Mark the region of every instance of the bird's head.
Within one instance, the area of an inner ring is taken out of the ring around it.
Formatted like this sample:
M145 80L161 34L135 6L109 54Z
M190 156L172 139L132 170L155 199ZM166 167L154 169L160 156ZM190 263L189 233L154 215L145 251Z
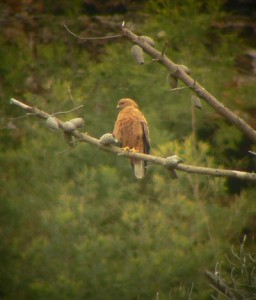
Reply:
M119 101L117 105L117 109L120 110L124 109L126 107L133 107L138 108L138 107L137 103L133 100L128 98L124 98L120 100Z

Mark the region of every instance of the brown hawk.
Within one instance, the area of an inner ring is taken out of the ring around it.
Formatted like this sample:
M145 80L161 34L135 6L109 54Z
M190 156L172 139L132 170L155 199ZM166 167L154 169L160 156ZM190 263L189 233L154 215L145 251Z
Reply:
M118 103L117 107L119 112L114 128L113 134L120 143L122 148L127 148L143 153L148 154L150 150L149 130L146 119L143 114L139 109L138 105L134 100L127 98L122 98ZM131 158L130 161L134 169L135 176L140 179L145 176L147 162L139 159Z

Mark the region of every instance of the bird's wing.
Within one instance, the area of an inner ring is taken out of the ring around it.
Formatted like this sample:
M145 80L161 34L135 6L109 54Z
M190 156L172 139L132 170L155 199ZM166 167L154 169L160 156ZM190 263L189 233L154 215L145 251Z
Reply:
M148 154L150 151L150 143L149 134L149 130L148 126L146 122L142 122L141 125L142 125L143 133L143 137L144 149L144 153Z

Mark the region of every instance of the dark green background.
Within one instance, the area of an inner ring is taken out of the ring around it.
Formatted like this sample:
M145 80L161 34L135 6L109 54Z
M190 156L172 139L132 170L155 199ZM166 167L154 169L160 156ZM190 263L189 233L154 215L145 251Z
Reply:
M255 126L256 91L255 78L242 54L250 47L255 47L255 37L251 31L253 10L249 5L245 9L222 1L170 1L166 0L148 1L23 1L5 1L0 4L0 106L0 218L0 291L1 299L62 299L187 299L191 293L193 299L209 299L213 291L204 275L206 269L214 271L216 263L222 263L221 274L229 279L231 266L225 255L233 255L230 248L239 249L243 236L247 236L245 247L247 252L255 253L256 212L255 183L179 173L179 180L172 181L164 167L150 165L145 180L137 181L127 160L83 143L71 149L65 142L61 132L49 131L44 121L32 116L15 120L26 113L19 108L8 103L12 97L51 113L68 110L83 104L82 109L59 117L64 121L78 116L85 118L87 134L97 137L112 131L116 115L115 106L121 97L132 97L138 102L149 123L153 154L165 157L175 154L183 158L187 164L209 167L254 171L256 159L247 152L256 149L245 136L221 117L203 101L201 110L195 110L196 126L192 131L191 102L192 93L188 88L172 91L166 80L168 71L147 56L145 65L137 65L130 54L131 42L123 38L89 41L76 39L65 30L64 23L75 33L84 37L93 37L120 34L120 26L123 20L137 34L148 35L154 39L160 51L167 40L166 53L175 63L187 65L191 69L193 77L224 104L248 122L251 126ZM235 27L238 21L249 26Z

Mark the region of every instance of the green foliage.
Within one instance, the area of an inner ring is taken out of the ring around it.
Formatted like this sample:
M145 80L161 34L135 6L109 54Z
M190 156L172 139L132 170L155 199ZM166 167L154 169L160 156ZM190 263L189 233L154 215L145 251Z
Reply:
M0 74L1 78L3 78L5 87L5 91L10 89L18 91L24 83L23 79L27 76L28 72L28 68L31 64L31 59L30 57L31 53L29 48L25 46L26 38L24 34L20 34L14 42L7 41L4 37L0 37L0 55L1 59ZM18 35L18 31L14 36ZM4 50L8 47L8 51ZM20 62L17 64L17 60Z
M128 174L131 170L126 167L126 161L121 160L126 172L119 171L113 166L103 165L98 168L86 166L86 156L82 165L75 167L76 153L72 155L68 164L63 164L63 156L54 154L58 145L54 135L54 149L48 147L43 151L48 160L43 160L43 154L37 148L42 146L33 140L28 140L26 145L16 155L16 178L23 177L12 190L24 190L19 199L9 194L9 198L16 199L15 208L19 211L17 220L18 224L11 225L16 237L12 241L12 250L15 243L20 267L15 271L17 280L12 283L20 295L20 299L61 299L80 298L107 299L120 298L127 299L139 297L147 299L155 296L158 291L163 299L168 299L170 293L180 296L179 285L191 287L193 278L197 277L193 294L198 294L203 285L203 275L199 272L206 267L209 261L215 260L222 248L226 249L223 239L237 227L237 212L235 207L223 208L218 204L221 200L223 180L203 177L181 176L178 182L171 183L168 174L159 169L150 167L148 180L139 184ZM192 140L188 139L183 143L170 143L159 146L159 154L164 155L170 151L175 151L187 159L193 152ZM208 155L208 145L199 143L198 148L197 163L211 166L213 162ZM43 142L50 135L45 132L40 137ZM74 152L83 152L83 147L79 146ZM40 170L35 163L41 158ZM37 149L32 157L29 149ZM24 177L23 168L26 168L27 176ZM228 212L230 217L228 223L226 216ZM12 170L5 170L9 176ZM13 299L9 291L4 290L10 294L9 299ZM9 154L10 160L15 154ZM185 299L186 294L179 299ZM222 233L217 229L221 227Z
M60 132L52 132L45 125L45 121L30 117L18 120L10 120L12 126L5 126L7 118L21 116L25 113L3 101L1 116L1 143L0 162L1 170L0 183L4 188L0 189L1 242L0 249L1 260L0 291L5 299L54 299L171 299L188 299L190 293L196 299L209 299L211 292L204 277L203 270L211 268L244 232L254 235L256 206L254 189L246 189L239 195L228 195L224 179L180 173L178 180L171 181L168 171L162 166L149 165L146 178L141 181L135 179L128 160L99 150L90 145L81 143L69 150ZM98 58L98 62L91 61L85 49L66 36L60 28L56 29L56 18L51 16L41 24L51 38L37 40L37 55L33 56L27 45L26 34L10 43L1 36L1 79L4 85L3 98L18 97L51 113L68 110L83 104L83 108L74 112L58 116L63 120L85 116L86 126L85 131L96 137L112 131L116 114L115 108L118 100L123 97L130 97L137 100L146 116L150 127L153 154L165 157L175 154L184 159L185 163L215 168L236 163L242 165L244 156L237 156L240 161L231 160L230 153L239 153L242 137L237 130L216 118L210 108L203 104L203 109L196 112L196 129L192 133L191 108L191 90L185 89L172 91L166 80L168 72L148 56L144 66L135 64L130 53L131 44L123 39L105 47L105 54ZM210 47L209 27L212 20L222 14L220 1L201 2L188 0L183 2L175 1L150 1L151 14L143 25L139 24L141 32L156 39L157 48L162 49L165 39L170 40L165 52L173 61L187 65L192 71L193 76L217 96L238 109L242 99L247 110L253 102L246 102L247 97L251 98L255 89L252 84L235 90L224 88L234 75L231 69L238 41L234 36L217 33L218 46ZM77 5L65 3L62 10L58 10L59 2L46 2L49 11L65 15L77 15L81 2L77 0ZM211 133L203 140L201 133L209 128ZM32 77L37 82L36 89L29 84ZM237 92L236 102L231 102Z

